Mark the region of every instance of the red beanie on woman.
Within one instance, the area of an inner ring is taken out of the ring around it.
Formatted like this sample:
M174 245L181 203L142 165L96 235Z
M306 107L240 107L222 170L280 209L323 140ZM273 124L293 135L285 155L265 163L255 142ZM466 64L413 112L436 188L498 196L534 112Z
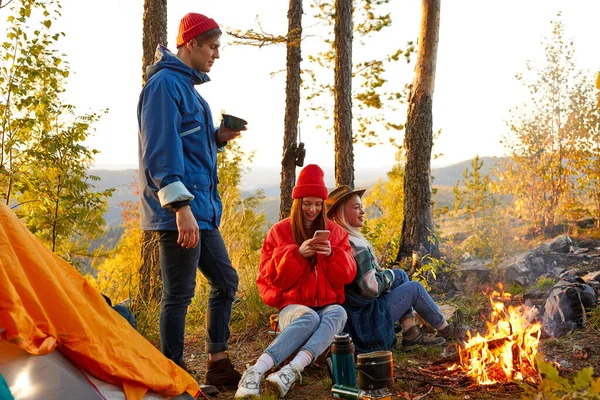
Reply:
M178 48L203 33L215 28L219 28L219 26L213 19L201 14L195 13L189 13L184 16L180 22L176 46Z
M293 199L300 199L306 197L316 197L325 200L328 196L328 191L324 181L324 173L318 165L314 164L309 164L300 171L296 185L293 189L292 196Z

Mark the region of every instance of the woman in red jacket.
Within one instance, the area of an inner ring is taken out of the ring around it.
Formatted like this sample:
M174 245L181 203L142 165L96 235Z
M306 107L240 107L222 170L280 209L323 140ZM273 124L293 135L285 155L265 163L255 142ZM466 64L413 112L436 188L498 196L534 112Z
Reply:
M292 194L294 200L290 216L276 224L269 231L262 248L260 269L257 284L264 303L279 310L279 324L281 332L265 351L253 366L249 367L240 381L235 397L259 396L262 377L271 368L280 364L295 351L300 348L294 359L278 371L269 375L265 380L278 389L283 398L297 379L301 379L301 371L328 348L336 334L341 333L347 319L345 310L340 306L345 300L344 285L351 283L356 273L356 267L346 231L335 223L327 220L323 204L327 196L327 189L324 183L322 169L316 165L312 164L306 166L300 173ZM312 237L317 230L330 230L328 241Z

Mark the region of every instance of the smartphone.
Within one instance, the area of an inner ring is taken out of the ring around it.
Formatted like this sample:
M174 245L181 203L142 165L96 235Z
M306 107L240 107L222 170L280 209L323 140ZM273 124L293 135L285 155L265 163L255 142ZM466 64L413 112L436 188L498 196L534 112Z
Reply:
M330 231L328 230L317 230L314 235L313 238L318 240L319 241L324 241L328 240L330 233Z

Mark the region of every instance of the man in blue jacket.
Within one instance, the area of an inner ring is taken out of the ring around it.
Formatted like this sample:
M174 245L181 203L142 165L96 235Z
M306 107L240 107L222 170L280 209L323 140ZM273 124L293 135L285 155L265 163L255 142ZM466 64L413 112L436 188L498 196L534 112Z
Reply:
M227 356L230 320L232 304L238 285L238 275L232 265L219 230L222 206L217 187L217 153L228 142L241 134L222 125L215 129L209 105L196 90L195 86L209 81L207 74L219 55L221 31L214 20L201 14L189 13L180 22L176 56L161 45L157 49L156 58L160 60L147 69L149 79L141 93L138 105L139 143L139 176L141 196L141 229L159 231L159 247L163 286L160 321L161 346L163 354L183 367L184 332L187 309L194 295L197 267L210 283L207 316L206 348L209 355L205 383L217 386L236 387L240 377Z

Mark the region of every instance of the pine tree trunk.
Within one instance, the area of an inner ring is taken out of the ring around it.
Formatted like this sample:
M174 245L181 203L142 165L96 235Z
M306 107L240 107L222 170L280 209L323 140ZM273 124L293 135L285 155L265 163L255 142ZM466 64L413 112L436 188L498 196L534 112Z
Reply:
M297 139L300 102L300 73L301 51L302 19L302 0L290 0L288 14L287 57L286 98L286 103L284 127L283 154L287 150L285 149L295 147ZM280 189L280 220L286 218L290 215L292 203L292 191L295 181L295 173L296 165L282 165Z
M396 260L400 261L403 257L412 257L414 251L421 256L428 254L439 258L439 250L437 242L430 243L433 232L433 223L431 177L430 166L433 141L432 112L432 101L434 89L440 14L440 0L422 0L422 18L417 61L415 69L415 74L410 93L404 145L406 152L406 162L404 182L404 217L400 247Z
M162 44L166 46L167 42L167 0L144 0L143 32L142 47L143 45L142 64L142 74L143 84L147 82L146 68L154 63L154 57L157 45Z
M141 259L142 263L139 273L139 285L137 302L145 303L151 300L155 300L160 299L162 288L161 272L159 258L158 233L153 231L143 231L141 237ZM144 85L147 81L146 68L154 63L154 56L157 45L162 44L166 45L167 41L167 0L144 0L143 33L142 80Z
M352 42L353 38L352 15L352 0L336 0L335 9L335 65L334 74L335 78L334 85L334 122L335 144L335 174L336 186L343 185L354 187L354 166L352 120L352 92L351 88L352 72Z

